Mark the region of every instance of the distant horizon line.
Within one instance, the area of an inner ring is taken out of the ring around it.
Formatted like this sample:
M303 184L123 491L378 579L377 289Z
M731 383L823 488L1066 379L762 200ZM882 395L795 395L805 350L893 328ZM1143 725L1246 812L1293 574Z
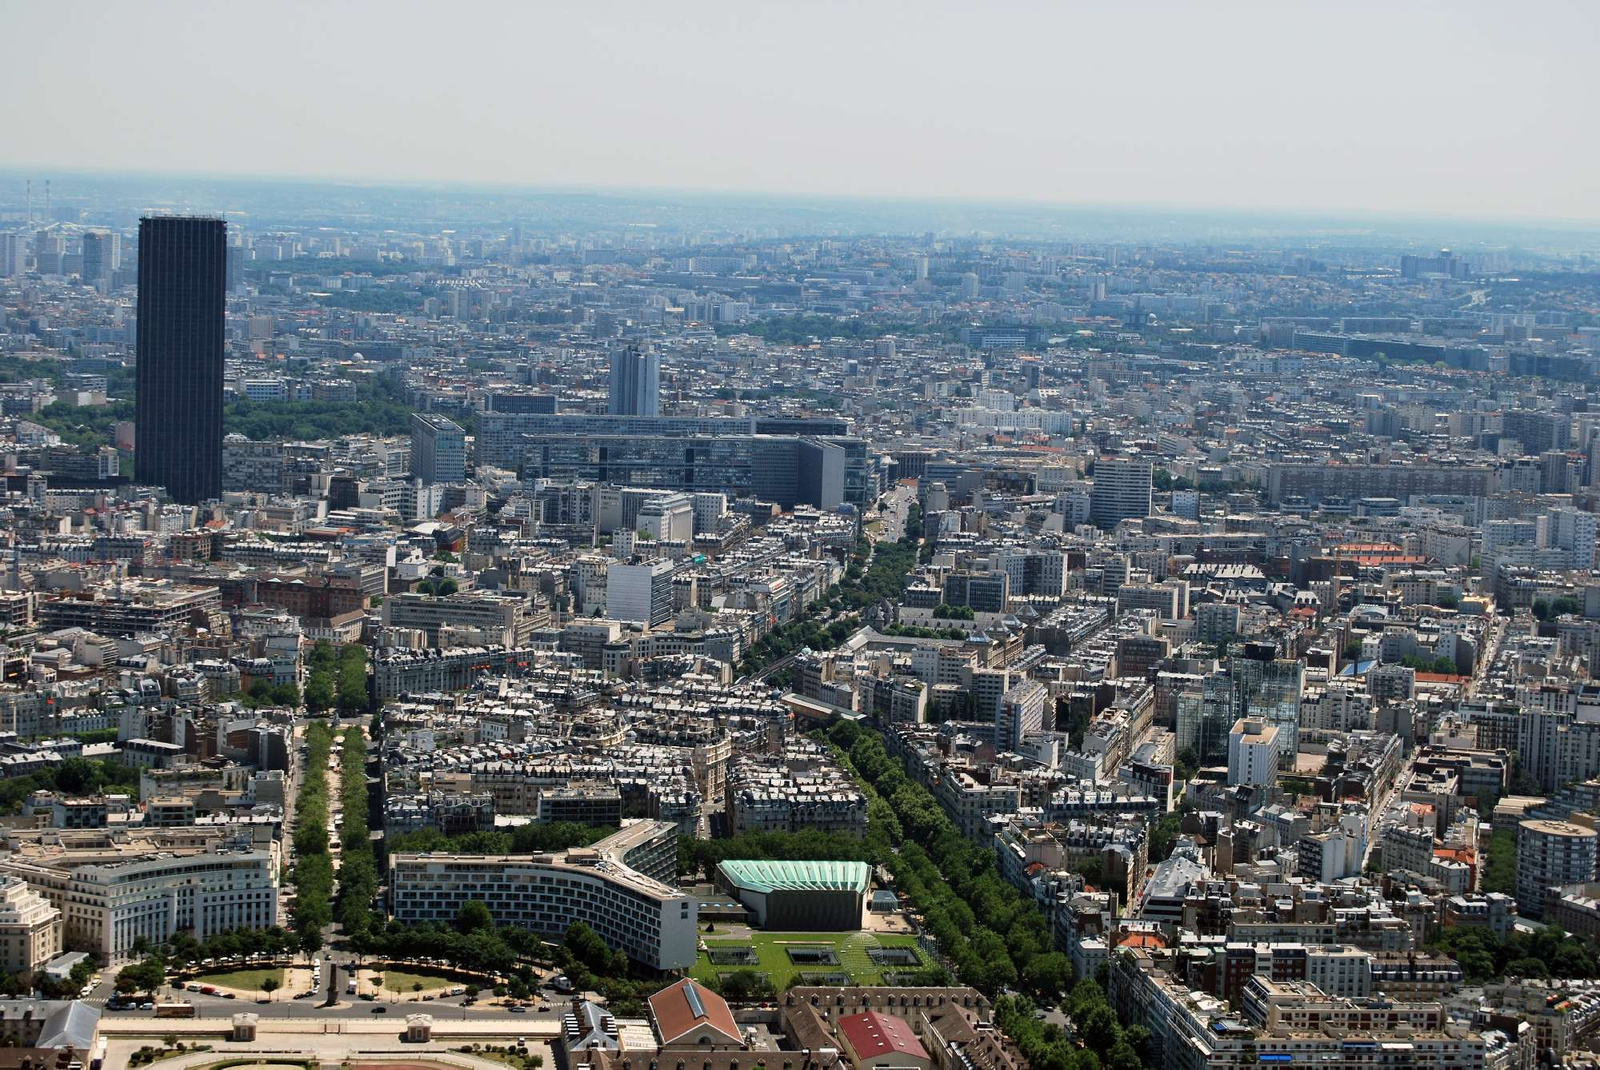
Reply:
M377 179L328 174L249 174L240 172L102 168L79 166L48 167L0 165L0 176L39 182L59 176L95 179L202 181L226 184L347 188L352 189L518 193L530 197L590 195L620 199L663 196L711 201L718 199L913 208L920 206L990 210L1156 215L1178 215L1189 219L1282 220L1351 223L1371 222L1488 225L1600 233L1600 216L1578 217L1530 214L1482 215L1383 208L1258 206L1146 201L1121 202L1011 197L982 198L932 194L833 193L809 191L630 185L599 183L541 184L517 181L389 177ZM41 189L34 189L35 201L41 196Z

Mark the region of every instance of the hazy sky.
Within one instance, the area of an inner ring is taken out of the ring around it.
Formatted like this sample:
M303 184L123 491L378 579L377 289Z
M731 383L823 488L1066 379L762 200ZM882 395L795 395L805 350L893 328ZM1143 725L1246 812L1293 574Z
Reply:
M346 2L64 3L0 0L0 107L10 116L0 167L140 170L564 186L606 186L1444 214L1599 219L1600 2L1510 2L1137 3L1132 0L1036 3L724 3Z

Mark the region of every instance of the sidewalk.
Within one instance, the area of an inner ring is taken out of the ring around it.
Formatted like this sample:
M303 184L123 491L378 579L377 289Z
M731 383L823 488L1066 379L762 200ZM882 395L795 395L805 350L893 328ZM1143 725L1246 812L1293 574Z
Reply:
M373 1037L403 1033L407 1013L429 1013L421 1008L384 1016L340 1018L258 1018L256 1044L267 1044L274 1050L284 1050L286 1039L292 1036L356 1036ZM475 1040L524 1037L547 1039L560 1035L560 1020L507 1015L505 1021L494 1019L450 1020L434 1016L433 1035L446 1041L469 1042ZM170 1034L183 1038L209 1039L232 1033L231 1014L194 1019L102 1017L99 1028L102 1036L158 1037ZM225 1042L216 1046L248 1050L256 1045L236 1045ZM163 1070L170 1064L163 1060Z
M449 1044L437 1041L426 1044L406 1044L396 1036L374 1037L357 1047L335 1037L308 1036L298 1043L286 1035L266 1036L251 1044L213 1043L210 1051L192 1053L161 1060L156 1065L162 1070L198 1070L213 1063L243 1057L255 1058L265 1067L315 1058L326 1064L357 1060L358 1064L453 1067L462 1070L507 1070L504 1062L451 1050ZM147 1042L142 1039L113 1038L108 1042L104 1070L127 1070L132 1053Z
M256 1019L257 1043L274 1043L282 1050L284 1036L375 1036L405 1032L406 1014L427 1014L427 1011L409 1011L382 1017L331 1017L327 1019ZM473 1041L502 1036L536 1036L547 1039L563 1031L561 1019L506 1015L506 1019L434 1019L434 1035L447 1040ZM102 1017L99 1032L105 1036L165 1036L168 1032L180 1038L222 1036L235 1032L231 1015L197 1019L172 1019L168 1017ZM231 1050L236 1044L227 1043Z

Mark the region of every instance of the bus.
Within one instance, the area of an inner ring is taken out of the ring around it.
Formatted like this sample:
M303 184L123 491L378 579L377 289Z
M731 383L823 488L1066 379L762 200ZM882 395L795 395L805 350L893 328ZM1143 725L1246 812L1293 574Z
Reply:
M162 1002L155 1005L155 1015L159 1018L191 1018L195 1016L195 1006L188 1002Z

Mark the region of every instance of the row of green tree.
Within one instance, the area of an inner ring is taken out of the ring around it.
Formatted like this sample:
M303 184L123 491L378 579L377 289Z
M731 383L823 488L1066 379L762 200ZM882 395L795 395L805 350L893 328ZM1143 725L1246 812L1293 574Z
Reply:
M1446 657L1427 658L1419 655L1409 654L1402 657L1401 664L1418 672L1454 675L1460 671L1454 659Z
M962 981L992 994L1016 986L1050 999L1058 998L1072 981L1071 960L1054 948L1049 926L1036 904L998 874L993 851L966 838L927 789L907 777L901 763L887 753L880 735L852 721L838 721L825 738L847 755L848 761L869 791L868 844L892 869L898 890L908 898Z
M1583 611L1583 603L1575 597L1563 596L1552 600L1538 599L1534 601L1531 608L1534 615L1540 621L1554 620L1565 615L1581 615Z
M412 406L400 386L378 376L357 382L355 402L309 401L254 402L243 398L230 399L224 406L224 432L241 434L255 441L274 439L311 440L362 434L402 435L408 433ZM136 404L132 398L111 399L106 405L80 407L57 401L27 418L55 432L64 442L86 450L112 444L116 423L134 420Z
M1074 1027L1077 1037L1073 1040L1059 1025L1042 1021L1036 1014L1034 1002L1026 996L1002 996L995 1004L995 1022L1002 1032L1013 1039L1036 1070L1139 1070L1151 1064L1151 1038L1148 1030L1140 1024L1123 1028L1099 983L1087 977L1077 982L1063 1007Z
M347 728L343 734L340 767L340 792L342 807L339 832L341 849L339 874L338 918L346 936L385 924L384 916L373 911L379 883L377 861L370 832L369 797L366 772L367 743L359 725Z
M196 968L207 962L222 963L247 960L256 957L283 958L302 951L313 952L321 947L309 947L299 934L277 927L261 929L238 929L219 932L201 941L185 930L176 930L165 945L157 947L144 937L136 938L131 949L139 961L119 971L115 987L120 994L155 993L165 984L169 968L182 971Z
M496 927L481 901L464 904L456 925L388 923L381 927L360 930L350 938L350 949L363 957L370 956L396 962L414 961L426 958L449 963L461 971L483 977L493 983L520 976L523 984L530 984L533 976L522 964L544 957L542 938L528 930L514 926Z
M913 502L908 506L903 538L905 542L916 543L924 537L924 514L920 504Z
M410 415L415 407L405 396L402 386L386 378L374 376L356 381L356 398L355 402L301 401L252 402L242 398L229 401L224 410L224 430L228 433L240 433L255 441L275 439L305 440L332 439L355 434L403 435L409 432Z
M506 830L486 830L450 835L436 829L423 829L387 838L386 847L388 854L442 852L472 855L530 854L557 851L576 846L587 846L618 830L615 826L595 825L572 822L533 822Z
M605 997L613 1014L619 1017L636 1017L642 1015L645 1000L662 986L659 978L635 976L630 960L622 951L613 951L591 927L580 921L569 926L555 956L557 964L567 976L575 991L598 991Z
M11 777L0 780L0 813L17 814L28 796L37 791L53 792L68 796L94 795L111 790L136 790L139 783L139 770L125 766L113 760L71 757L53 766L22 776Z
M115 991L122 994L143 993L154 995L165 985L167 976L165 960L159 955L153 954L138 962L122 967L113 983Z
M176 930L160 951L168 964L181 969L196 967L208 960L215 963L261 956L272 958L288 957L305 950L298 933L278 927L260 929L234 929L213 934L199 941L187 930ZM142 947L135 944L135 954L145 954L154 949L146 945Z
M815 619L825 612L840 613L847 609L857 610L885 599L898 602L906 587L908 575L917 562L915 541L885 542L874 545L863 536L858 539L852 551L843 580L822 599L808 607L802 616L770 632L752 647L741 666L743 672L754 672L800 649L825 650L838 646L858 628L860 619L854 614L835 618L825 628Z
M0 355L0 383L19 383L35 379L43 379L58 385L64 377L65 371L60 360L53 357L47 357L7 353Z
M27 417L29 421L43 426L56 433L64 443L82 450L94 450L111 444L115 441L114 428L117 423L135 420L136 406L132 399L111 401L102 406L77 406L64 402L56 402Z
M42 969L30 974L25 971L0 973L0 994L11 999L32 997L35 991L40 991L45 999L74 999L92 976L97 967L94 960L85 958L73 966L68 977L58 981L52 980Z
M1465 982L1475 984L1508 976L1539 978L1589 979L1600 975L1600 948L1594 940L1574 936L1555 926L1547 926L1534 932L1512 931L1503 941L1488 927L1461 926L1441 930L1430 944L1430 948L1448 955L1460 962Z
M263 678L257 678L246 691L234 694L231 698L242 703L246 708L255 709L269 707L298 708L301 701L301 693L298 685L291 681L278 685L273 685Z
M913 638L966 640L968 633L956 628L937 629L913 625L891 623L879 626L878 631L885 635Z
M747 673L757 671L801 649L824 650L839 645L858 628L858 619L853 616L836 619L825 627L819 624L813 612L809 612L770 631L753 645L742 662L742 670Z
M618 1016L636 1016L642 1012L644 998L662 986L659 977L638 976L626 954L610 948L587 924L578 921L569 926L559 946L548 946L538 934L519 926L498 926L485 903L474 901L463 904L453 925L389 923L386 928L360 933L351 942L352 950L363 956L373 955L400 962L424 958L446 961L462 971L484 976L494 983L496 993L519 999L527 998L536 983L533 964L552 964L567 975L576 991L599 991L607 1000L611 1011Z
M1512 829L1502 827L1493 831L1484 845L1485 859L1482 888L1485 893L1495 892L1515 896L1517 857L1515 833Z
M308 670L304 696L308 711L317 716L333 708L346 715L358 713L368 708L368 697L365 647L352 643L336 648L326 640L318 640L307 658Z
M326 723L313 722L306 728L307 750L304 778L296 800L293 840L295 857L292 876L296 891L294 923L303 940L320 947L321 932L333 919L334 872L329 847L328 823L330 815L327 778L334 733Z
M120 734L119 729L114 728L96 729L67 734L69 738L83 744L113 743L117 742Z
M858 542L847 569L841 592L846 605L855 610L885 600L897 604L905 593L909 574L917 563L917 546L914 540L906 539L896 542L879 542L875 546L863 537Z

